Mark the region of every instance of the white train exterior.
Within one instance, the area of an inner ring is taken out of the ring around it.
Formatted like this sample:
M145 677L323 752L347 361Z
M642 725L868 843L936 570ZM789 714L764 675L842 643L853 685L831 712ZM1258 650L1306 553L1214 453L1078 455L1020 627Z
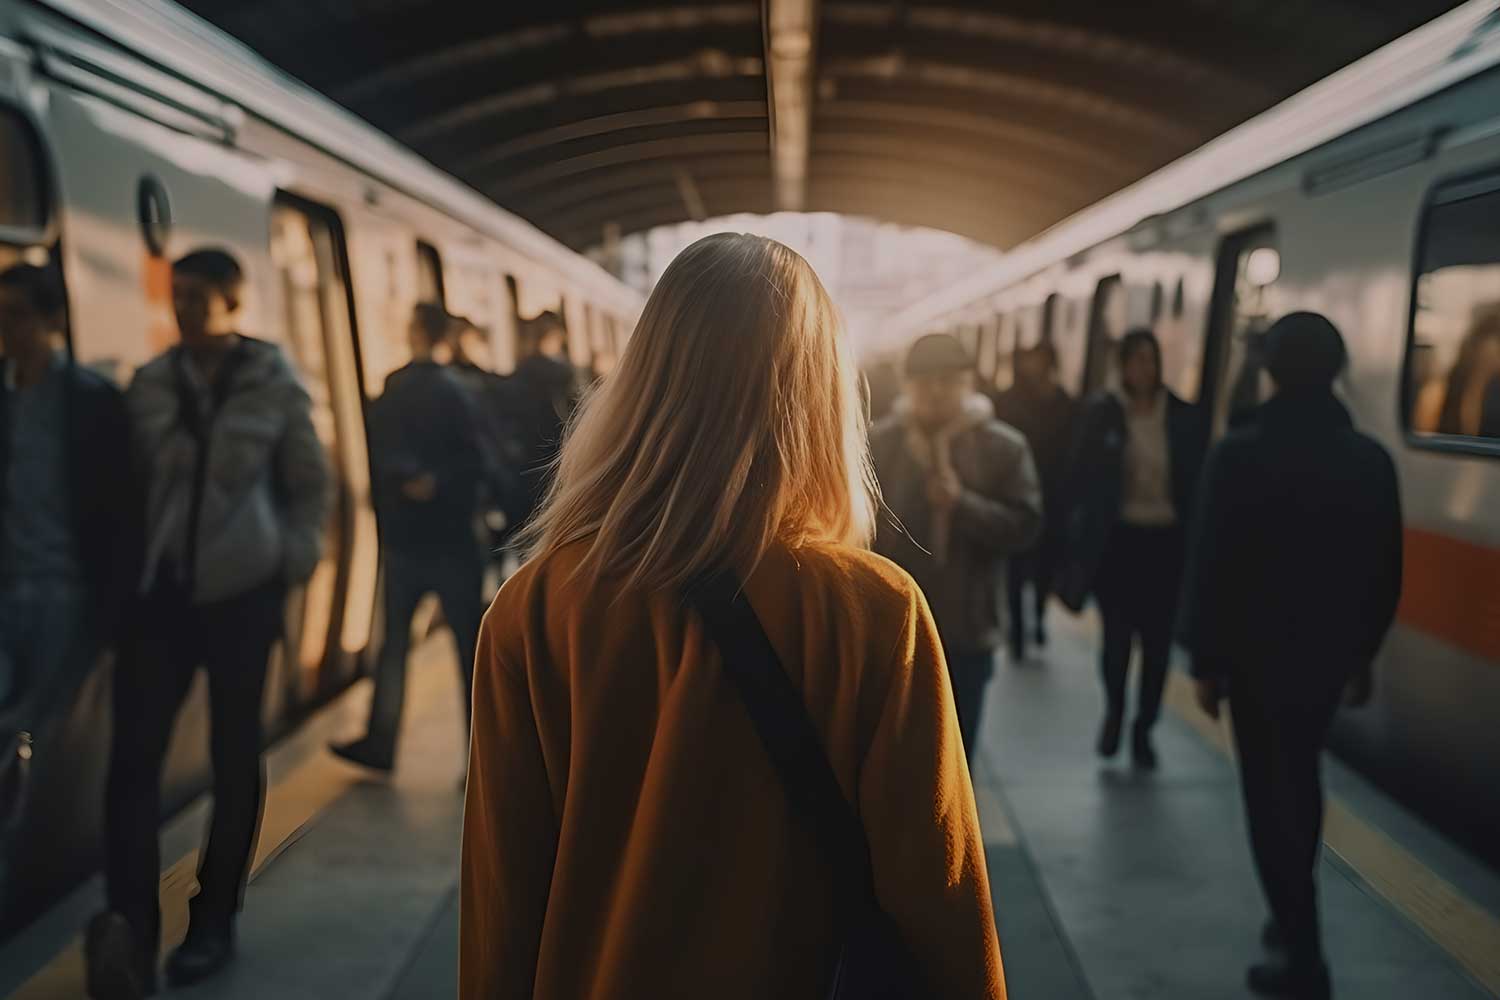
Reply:
M975 350L982 375L1003 386L1012 349L1049 337L1059 350L1064 384L1076 392L1094 388L1109 369L1109 342L1131 326L1153 327L1164 344L1166 378L1177 392L1210 408L1219 431L1235 389L1265 392L1265 385L1240 376L1254 333L1277 315L1302 308L1326 313L1345 333L1352 359L1340 389L1361 427L1389 448L1399 468L1406 522L1406 575L1400 616L1378 664L1378 698L1371 708L1341 717L1336 742L1346 757L1486 850L1500 842L1500 410L1500 9L1490 0L1461 7L1014 250L998 266L894 316L882 339L896 344L931 329L956 329Z
M273 733L350 680L380 632L376 603L378 545L362 412L390 372L406 361L405 325L415 301L437 298L489 331L492 367L505 373L516 360L516 319L554 308L568 320L570 355L581 365L616 357L641 305L637 294L588 261L474 193L173 5L153 0L0 0L0 267L19 260L60 262L69 300L70 344L75 359L126 384L135 368L173 341L169 261L190 249L211 244L232 249L248 269L250 293L243 331L279 343L294 361L314 398L315 420L337 473L339 493L325 557L311 583L290 602L286 639L278 648L265 712ZM86 681L54 747L38 747L37 786L44 789L28 827L17 894L0 913L10 923L89 868L97 843L108 725L108 668ZM176 806L205 783L207 717L199 690L190 702L168 763L168 805Z

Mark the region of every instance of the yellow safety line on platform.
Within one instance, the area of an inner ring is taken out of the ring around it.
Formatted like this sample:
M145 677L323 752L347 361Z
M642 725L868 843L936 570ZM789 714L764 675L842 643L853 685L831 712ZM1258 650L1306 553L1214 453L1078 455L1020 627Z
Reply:
M303 764L269 790L252 870L252 878L294 838L294 834L360 779L353 770L322 754ZM78 938L12 996L14 1000L74 1000L86 996L82 936ZM162 874L159 891L162 920L162 943L163 953L181 942L188 927L188 902L196 881L197 849L178 859Z
M983 843L987 847L1012 847L1018 844L1016 835L997 793L988 781L977 775L973 778L973 786L982 834Z
M1341 800L1330 795L1325 812L1323 840L1326 848L1338 856L1375 891L1400 911L1458 963L1491 995L1500 996L1500 920L1427 868L1419 859L1379 830L1363 821ZM1169 678L1166 700L1171 708L1221 753L1233 757L1232 740L1228 720L1218 724L1206 716L1196 704L1190 679L1174 671Z

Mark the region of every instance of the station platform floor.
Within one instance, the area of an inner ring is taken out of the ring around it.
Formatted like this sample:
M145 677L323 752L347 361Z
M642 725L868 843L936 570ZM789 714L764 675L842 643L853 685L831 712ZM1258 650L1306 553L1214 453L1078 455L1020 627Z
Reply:
M1174 675L1157 741L1162 767L1155 774L1135 774L1126 760L1101 763L1091 752L1100 708L1090 621L1056 616L1052 645L1021 665L1000 660L989 692L974 777L1010 994L1016 1000L1239 1000L1250 995L1242 985L1245 965L1255 958L1264 909L1251 867L1227 731L1196 713L1184 678ZM462 807L462 748L452 644L441 635L418 650L396 775L377 780L329 756L325 742L357 733L369 695L363 683L318 714L268 755L271 789L239 934L239 959L223 976L193 988L162 993L187 1000L242 998L415 1000L456 995L457 853ZM1321 876L1325 931L1337 996L1367 1000L1476 1000L1500 995L1500 875L1473 860L1348 769L1330 760L1327 773L1330 801ZM28 1000L76 1000L83 995L80 930L100 904L103 889L94 878L0 950L0 994ZM207 802L199 801L164 827L164 949L180 939Z

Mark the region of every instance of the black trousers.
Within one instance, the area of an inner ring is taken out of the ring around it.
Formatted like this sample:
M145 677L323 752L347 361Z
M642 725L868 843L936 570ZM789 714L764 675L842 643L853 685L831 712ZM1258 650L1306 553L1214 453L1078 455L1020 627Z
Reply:
M412 618L421 599L428 593L437 593L445 618L454 635L459 655L459 673L465 701L464 719L466 726L471 712L472 678L478 633L484 610L483 592L484 557L479 546L467 535L447 543L411 549L391 547L385 563L384 596L385 636L375 669L375 691L371 702L368 738L384 754L393 758L403 709Z
M1310 705L1270 698L1253 677L1231 676L1229 698L1252 854L1270 912L1286 938L1292 963L1306 967L1320 963L1322 956L1317 909L1316 869L1319 856L1324 803L1320 770L1321 754L1337 708L1337 698Z
M1025 594L1027 587L1031 587L1034 626L1038 631L1043 627L1047 603L1053 588L1053 582L1063 547L1062 533L1059 527L1061 516L1055 517L1049 512L1042 536L1032 549L1010 555L1007 564L1007 593L1011 649L1014 653L1024 652L1026 635Z
M194 606L179 592L161 590L143 602L116 666L114 679L112 756L106 791L106 877L109 908L125 916L150 954L155 954L160 932L158 889L161 868L158 838L162 768L175 720L199 666L208 673L214 806L207 843L199 858L199 892L191 904L194 921L228 924L239 907L250 864L264 798L261 710L270 649L283 628L284 587L276 580L230 600Z
M985 650L963 653L957 653L947 656L949 672L965 755L971 764L980 726L984 695L988 683L993 673L994 651Z
M1128 673L1134 647L1138 639L1142 660L1135 722L1140 732L1148 732L1158 719L1170 657L1174 622L1182 577L1185 542L1180 526L1145 527L1119 523L1113 529L1096 579L1095 592L1103 620L1101 669L1109 714L1122 717L1126 709Z

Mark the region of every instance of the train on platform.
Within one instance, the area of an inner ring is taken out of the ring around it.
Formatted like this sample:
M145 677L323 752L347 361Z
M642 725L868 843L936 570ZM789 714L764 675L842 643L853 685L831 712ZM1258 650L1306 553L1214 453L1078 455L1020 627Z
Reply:
M1405 582L1399 618L1377 665L1377 694L1371 708L1341 713L1334 745L1344 758L1495 861L1500 858L1500 423L1500 5L1483 0L1464 5L1020 246L991 269L893 316L885 337L893 344L934 328L956 331L974 352L979 372L998 388L1009 384L1012 351L1047 340L1056 348L1063 385L1079 395L1099 389L1109 371L1114 341L1130 327L1151 327L1163 344L1165 379L1174 392L1204 407L1217 435L1236 408L1256 403L1270 388L1258 360L1258 336L1277 316L1299 308L1325 313L1344 331L1351 361L1339 388L1360 426L1392 452L1401 478L1405 523Z
M282 732L356 677L381 628L377 606L379 542L371 499L364 412L390 372L409 360L405 329L414 303L434 300L472 320L489 338L477 360L505 373L516 362L518 323L547 309L564 316L571 360L603 369L617 356L642 304L638 294L597 266L451 178L174 5L136 0L0 0L0 268L18 261L55 265L66 285L72 358L125 385L133 370L175 340L170 298L170 261L191 248L227 247L244 263L248 277L243 331L281 344L313 396L315 423L336 474L337 496L324 557L312 579L288 600L285 637L275 651L265 712L268 734ZM108 655L86 679L48 742L35 747L31 803L0 924L12 929L97 865L109 726ZM201 687L190 697L169 753L165 805L174 810L207 787L207 710Z

